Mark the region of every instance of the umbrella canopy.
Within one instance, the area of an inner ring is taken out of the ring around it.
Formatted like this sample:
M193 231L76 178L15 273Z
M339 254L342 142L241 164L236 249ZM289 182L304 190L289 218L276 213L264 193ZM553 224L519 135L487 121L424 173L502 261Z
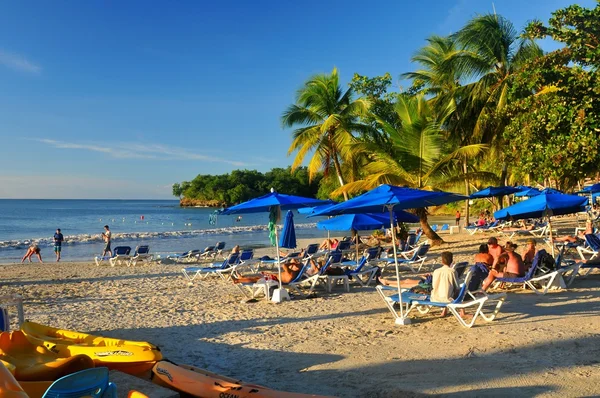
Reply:
M515 193L514 197L533 197L538 195L542 192L539 189L531 187L525 187L525 189L523 189L519 192Z
M291 195L282 194L275 192L271 192L271 193L225 209L220 213L226 215L252 213L269 212L272 206L279 206L280 210L288 210L297 209L305 207L312 207L327 204L327 201Z
M323 210L316 212L308 216L372 213L378 213L389 212L389 225L393 228L394 222L394 211L405 209L426 207L434 205L440 205L456 201L467 199L467 197L461 195L445 192L426 191L417 189L389 185L383 184L359 196L347 201ZM400 281L395 234L392 234L392 243L396 275L397 280ZM404 325L410 323L410 320L404 316L404 312L403 305L400 297L400 307L401 317L396 319L396 323ZM398 293L401 298L401 289L398 281Z
M306 207L298 209L299 214L311 214L317 211L320 211L337 204L338 203L332 200L327 200L325 204L317 206L311 207Z
M390 221L388 215L380 214L345 214L326 220L319 221L316 228L333 231L366 230L372 230L381 228L390 225ZM394 213L397 222L404 222L415 223L419 221L419 217L403 211L398 211Z
M493 197L501 196L505 195L509 195L520 191L520 189L515 187L505 186L501 186L495 187L489 186L489 187L474 193L470 195L470 198L473 199Z
M582 193L587 193L587 194L600 192L600 183L597 183L590 186L585 187L579 192Z
M296 241L296 237L293 218L293 213L290 209L286 215L281 235L279 246L280 247L291 249L296 248L297 244Z
M588 200L586 197L556 193L546 192L531 198L495 212L493 216L497 219L514 219L512 220L531 218L540 218L548 216L570 214L582 211L585 211L585 206Z
M308 217L317 216L368 213L383 213L391 209L396 210L416 208L440 205L466 199L467 197L457 194L440 191L427 191L411 188L395 186L384 184L376 188L350 200L313 213Z

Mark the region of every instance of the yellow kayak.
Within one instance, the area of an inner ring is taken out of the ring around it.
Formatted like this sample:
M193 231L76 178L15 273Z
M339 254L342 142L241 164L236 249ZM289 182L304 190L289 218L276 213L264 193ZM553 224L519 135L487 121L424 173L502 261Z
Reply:
M40 381L55 380L66 375L82 370L94 367L94 363L91 358L85 355L71 355L63 357L48 350L44 347L33 344L27 339L21 331L16 331L12 332L4 332L0 333L0 360L10 364L8 371L13 373L16 379L20 381Z
M246 383L191 366L183 365L177 365L173 363L165 361L160 361L152 368L152 379L154 383L174 390L192 397L203 398L221 398L225 397L246 398L298 398L323 397L315 395L278 391L270 389L266 387Z
M78 354L84 354L90 357L97 366L105 366L112 370L117 370L134 375L138 375L150 370L156 362L162 359L162 355L157 347L147 342L131 341L92 335L73 331L59 329L31 322L24 322L20 329L31 343L43 346L62 357L66 357Z

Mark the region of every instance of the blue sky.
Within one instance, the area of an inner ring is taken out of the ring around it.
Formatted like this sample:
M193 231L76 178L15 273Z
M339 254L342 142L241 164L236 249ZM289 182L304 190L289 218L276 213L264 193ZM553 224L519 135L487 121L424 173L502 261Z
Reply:
M459 29L471 16L493 11L492 2L471 0L377 1L372 2L334 1L254 1L189 1L171 2L123 1L61 1L1 2L0 10L0 198L171 198L171 184L203 174L225 173L237 168L265 170L292 163L287 153L291 132L280 127L280 114L294 99L295 92L309 76L338 68L345 85L355 72L371 76L389 72L395 77L413 69L409 59L430 34L449 34ZM566 0L495 0L495 11L510 19L519 30L534 17L546 22L551 12L574 2ZM545 40L542 45L547 51L556 48L556 44ZM582 6L594 7L594 0L579 1Z

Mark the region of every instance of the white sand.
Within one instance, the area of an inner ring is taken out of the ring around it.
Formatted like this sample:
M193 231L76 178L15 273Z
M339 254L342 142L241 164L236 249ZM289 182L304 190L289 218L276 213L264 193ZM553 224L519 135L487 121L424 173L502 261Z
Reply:
M389 313L373 288L353 287L350 293L320 291L317 298L292 301L277 305L263 300L255 303L240 303L241 296L232 285L216 278L188 287L180 271L183 265L158 265L131 267L99 267L90 263L11 264L0 266L3 278L0 294L17 293L24 295L26 318L44 324L135 340L145 340L160 345L164 355L172 361L203 367L222 374L283 390L348 397L400 397L403 390L429 394L479 396L521 395L526 396L591 396L600 394L600 278L598 274L575 281L571 289L538 296L529 291L511 291L499 317L492 323L479 322L471 329L462 328L453 317L439 318L434 314L414 315L411 326L395 326ZM441 250L452 250L459 260L471 260L479 243L485 242L488 235L443 235L449 244L433 249L430 257L437 262Z

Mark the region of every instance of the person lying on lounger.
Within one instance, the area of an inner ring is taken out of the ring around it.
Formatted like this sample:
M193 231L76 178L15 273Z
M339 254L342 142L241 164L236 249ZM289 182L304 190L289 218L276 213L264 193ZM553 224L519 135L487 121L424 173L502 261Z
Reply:
M288 263L281 263L281 282L285 284L289 283L297 277L302 268L299 263L293 262ZM262 279L278 281L278 273L272 273L264 272L259 275L242 276L238 276L232 275L232 279L234 283L255 283Z
M593 228L593 224L591 220L586 220L586 229L583 231L578 233L577 236L571 236L555 237L552 242L563 242L574 243L581 246L585 241L585 235L589 234L593 234L594 229Z

